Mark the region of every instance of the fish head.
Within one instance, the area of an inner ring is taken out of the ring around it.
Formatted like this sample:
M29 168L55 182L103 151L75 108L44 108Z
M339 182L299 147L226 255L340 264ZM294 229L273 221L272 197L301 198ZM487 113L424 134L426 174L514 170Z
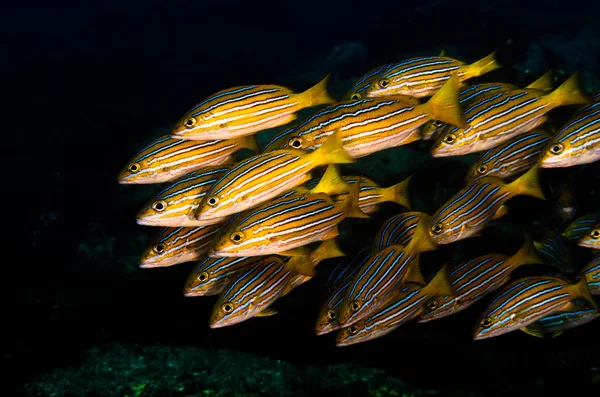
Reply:
M567 167L576 162L576 157L573 152L573 150L569 141L565 139L561 140L551 139L542 152L539 163L542 168L558 168Z
M247 302L241 303L233 300L229 300L227 296L223 297L220 297L213 308L213 310L209 320L209 324L210 328L219 328L236 324L252 317L255 313L254 306L255 297L249 297Z
M136 215L136 222L141 225L152 226L164 226L175 227L181 225L184 221L188 220L187 213L191 208L188 206L184 207L173 201L158 196L148 201ZM186 198L180 198L180 201L184 200Z
M282 140L279 148L283 150L296 149L310 151L316 150L324 142L328 139L328 137L334 133L334 130L329 131L321 130L317 130L318 134L302 134L302 131L297 130L288 135L286 140Z
M165 182L173 179L173 176L166 170L162 167L156 167L152 164L153 160L152 158L143 158L145 159L139 158L132 158L123 168L120 172L117 178L119 184L148 184Z
M447 124L441 121L437 120L430 120L421 127L420 131L421 135L421 139L426 140L433 140L437 138L440 133L444 130Z
M509 332L519 329L525 326L520 319L517 313L506 313L500 312L500 315L490 315L485 313L477 320L473 335L473 340L478 340L490 338L502 335Z
M142 254L140 260L140 267L145 268L170 266L181 262L185 255L185 247L176 247L168 241L163 241L162 239L158 239L148 245Z
M456 311L457 307L457 301L455 297L447 296L434 296L427 300L424 305L424 311L420 316L417 321L419 323L431 321L440 318L448 316L452 314Z
M396 95L400 95L411 96L411 88L403 82L402 79L394 80L395 79L387 76L386 70L382 73L373 77L371 83L364 91L364 96L371 98Z
M320 311L317 317L317 321L315 327L315 331L316 335L323 335L334 331L340 328L340 326L337 320L338 316L338 309L328 306L324 306Z
M183 287L183 294L188 297L215 295L221 293L224 288L224 277L219 277L219 275L215 274L215 262L219 262L225 260L224 258L206 258L202 261L201 261L189 275Z
M335 344L339 347L346 346L366 341L372 339L375 335L369 332L365 326L365 321L358 321L358 322L343 328L337 332Z
M190 140L205 140L220 139L229 133L229 127L226 120L220 119L217 114L210 111L202 111L200 112L192 111L183 116L173 127L171 133L172 138Z
M465 184L468 184L473 182L490 174L492 170L490 169L490 165L480 159L472 164L467 173L464 180Z
M470 129L470 126L466 129L450 125L446 125L438 134L433 145L432 144L431 152L433 157L444 157L464 155L470 153L470 149L475 143L477 139L476 135L473 139L467 139L467 134Z
M597 222L591 229L578 240L578 245L582 247L595 249L598 250L600 249L600 222Z
M275 242L274 238L270 239L266 236L261 236L259 228L253 226L247 229L240 225L233 224L226 228L214 239L209 256L214 257L228 257L251 256L257 256L265 254L262 249L265 242Z

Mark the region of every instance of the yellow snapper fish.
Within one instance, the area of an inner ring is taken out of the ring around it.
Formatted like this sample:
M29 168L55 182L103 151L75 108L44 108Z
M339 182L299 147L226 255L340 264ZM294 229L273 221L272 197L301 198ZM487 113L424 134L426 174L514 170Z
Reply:
M355 183L344 201L336 204L326 193L318 193L303 195L295 195L275 200L239 214L224 226L221 235L215 240L210 256L216 257L229 256L251 256L275 254L291 256L304 255L305 251L298 248L313 242L326 240L339 235L337 225L346 217L369 218L360 209L357 204L360 183Z
M579 277L585 278L589 289L592 295L600 295L600 253L596 253L595 257L580 271Z
M583 235L577 242L578 246L598 250L600 250L600 220L589 230L587 234Z
M193 216L197 220L206 220L225 217L260 205L278 196L284 192L302 184L311 179L311 170L317 167L333 163L350 163L354 161L343 148L340 136L336 133L318 150L311 152L293 149L272 151L254 156L234 165L216 182L212 186L201 202Z
M600 313L589 305L585 300L578 299L572 302L572 306L566 310L562 310L549 315L521 329L520 330L530 335L541 338L551 338L559 336L565 331L588 323L596 318L600 317Z
M340 347L363 342L384 336L407 322L420 316L425 310L426 302L440 296L444 297L454 295L454 290L448 280L446 269L444 266L426 286L415 283L409 283L401 285L387 297L385 302L374 313L351 325L340 330L336 337L336 346Z
M297 118L296 114L299 110L314 106L335 103L334 99L330 97L327 91L327 83L329 74L324 79L311 88L301 93L295 93L285 87L274 85L249 85L230 88L218 92L210 96L196 105L184 115L172 130L172 137L177 139L196 140L231 139L253 134L259 131L287 124Z
M540 161L541 168L560 168L592 163L600 160L600 94L595 99L593 103L577 112L558 132L548 144Z
M516 136L531 130L545 122L547 113L558 107L577 104L585 104L589 102L589 98L581 88L577 71L554 91L547 93L537 90L520 89L483 96L466 108L464 114L468 128L460 128L450 126L446 127L439 135L432 147L431 152L434 157L458 156L490 149Z
M453 75L438 92L425 103L407 104L405 100L392 97L341 102L330 106L316 113L297 127L290 135L288 140L283 142L282 148L313 150L317 148L335 131L340 130L344 147L353 158L357 159L382 150L407 144L420 139L419 128L429 120L442 120L452 125L465 127L463 111L459 103L458 94L459 87L457 77Z
M561 234L565 238L570 241L577 241L591 231L595 223L600 222L600 212L590 212L576 219L572 222L565 229Z
M489 55L471 64L466 64L453 58L441 56L425 57L416 57L407 59L381 71L364 92L367 97L378 97L394 95L410 95L418 98L433 95L452 76L457 76L458 82L462 84L467 80L490 72L500 67L495 58L495 51Z
M491 176L480 179L468 185L457 193L432 215L428 230L431 237L437 244L449 244L478 234L494 217L502 205L511 198L520 195L525 195L544 199L543 193L538 181L538 175L539 167L536 165L529 170L515 181L508 183L501 178Z
M141 256L140 263L140 268L166 267L181 263L195 261L201 258L208 252L211 242L220 229L221 225L209 225L211 226L191 227L166 228L161 231L157 237L146 249Z
M230 140L214 140L202 142L193 142L174 139L169 136L162 136L152 142L130 160L120 173L117 180L121 184L148 184L172 181L188 173L205 167L231 164L234 159L234 153L241 149L249 149L255 152L260 152L253 136Z
M230 167L225 166L219 166L215 167L207 167L200 170L189 173L180 178L168 186L153 199L148 202L136 216L137 224L151 226L176 227L180 226L185 227L204 226L210 224L215 224L224 221L226 218L219 218L206 221L191 219L189 215L193 213L198 206L200 202L212 186Z
M471 104L475 102L480 98L494 93L505 92L520 89L516 85L508 83L497 82L495 83L484 83L463 87L460 91L460 103L463 109L470 107ZM424 140L434 140L447 124L438 120L432 120L421 127L421 138ZM536 90L542 93L551 91L553 86L552 72L549 71L525 88L529 90Z

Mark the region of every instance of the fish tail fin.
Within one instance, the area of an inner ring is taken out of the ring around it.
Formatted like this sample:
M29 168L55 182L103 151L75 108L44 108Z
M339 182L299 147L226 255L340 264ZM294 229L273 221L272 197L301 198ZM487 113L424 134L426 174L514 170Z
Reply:
M494 215L492 219L495 220L500 218L508 214L509 213L509 209L507 205L505 204L504 204L500 206Z
M330 77L331 73L329 73L320 81L312 87L305 91L300 94L301 98L301 102L307 107L327 104L331 104L336 103L336 100L331 97L328 91L327 86L328 81Z
M409 266L409 270L403 281L410 282L415 282L422 285L427 285L427 281L424 276L421 270L420 265L420 253L417 253L414 258L411 262Z
M429 293L433 296L452 296L456 295L456 292L450 281L449 275L447 269L447 265L444 265L437 273L429 283L427 287Z
M557 88L545 96L545 100L550 104L552 108L563 106L578 104L586 104L590 102L590 98L585 92L582 87L580 72L576 72L571 76Z
M356 182L352 186L349 193L345 198L340 204L345 218L364 218L366 219L371 218L361 210L358 203L359 197L360 188L362 177L358 177Z
M514 267L512 268L516 268L522 265L531 264L542 264L544 263L542 259L539 255L536 248L534 243L530 237L527 234L525 237L526 240L522 247L513 255L506 260Z
M325 165L333 163L353 163L354 160L343 147L342 136L340 130L338 129L318 148L309 154L318 165Z
M428 225L431 220L431 216L427 214L422 213L417 224L415 231L412 238L406 246L410 246L413 252L422 252L435 250L439 248L439 245L430 237L428 229Z
M381 193L384 201L394 202L408 209L411 209L410 200L408 193L408 187L412 176L410 176L403 181L394 185L381 189Z
M346 193L350 191L351 187L340 174L339 167L335 164L329 164L326 169L326 170L318 184L314 188L310 190L309 194L320 193L324 193L330 196L342 194Z
M545 200L542 188L539 182L539 171L540 167L536 164L525 173L518 178L505 186L511 191L513 195L526 195L534 197Z
M242 148L251 150L256 153L260 153L261 151L256 141L255 135L250 135L239 138L238 141L239 147Z
M587 301L590 305L590 306L596 310L598 310L598 307L593 298L591 294L585 277L580 277L576 280L576 284L573 284L574 291L576 296L581 298Z
M323 241L310 255L314 262L314 266L326 259L341 257L347 255L343 252L342 252L337 243L335 238L334 238Z
M536 89L548 92L552 90L553 86L553 80L552 71L550 70L530 84L525 88L530 89Z
M447 57L447 54L445 49L442 49L440 52L439 57Z
M501 67L501 65L497 62L496 57L496 51L495 51L483 58L471 64L462 66L461 69L465 76L465 79L468 79L486 74Z
M453 74L439 90L425 103L421 106L425 107L427 113L432 120L438 120L462 128L466 128L466 122L463 114L463 110L460 104L459 93L459 84L457 75Z

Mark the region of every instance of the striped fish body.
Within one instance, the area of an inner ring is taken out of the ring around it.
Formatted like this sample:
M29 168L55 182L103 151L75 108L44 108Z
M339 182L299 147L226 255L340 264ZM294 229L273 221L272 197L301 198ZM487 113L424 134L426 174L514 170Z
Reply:
M140 267L144 268L161 267L171 266L176 264L198 260L208 252L211 242L219 230L221 225L210 225L192 228L183 227L175 228L166 228L161 231L153 243L148 246L142 255L140 261Z
M551 277L533 277L529 278L520 278L509 284L501 290L485 311L476 325L473 338L477 340L498 336L527 326L553 313L567 308L571 300L581 297L562 279Z
M376 252L381 251L390 246L395 245L407 245L411 240L414 234L422 213L415 211L404 212L387 219L378 232L373 245Z
M521 329L523 331L533 336L545 338L549 338L557 336L561 334L566 330L586 324L599 317L600 313L596 310L592 308L583 300L575 300L567 310L562 310L547 316Z
M598 250L600 250L600 221L595 223L589 231L581 237L578 241L578 246Z
M588 285L589 290L592 295L600 295L600 254L597 254L595 258L581 271L580 275L585 278Z
M563 231L562 236L571 241L576 241L578 240L591 231L594 225L595 224L600 221L600 212L591 212L576 219Z
M294 274L285 268L282 258L273 257L266 261L261 261L236 273L224 291L219 297L214 307L209 322L210 328L216 328L233 325L259 315L280 297L282 296Z
M331 273L326 283L328 292L319 311L315 328L316 335L321 335L332 332L341 328L338 321L339 315L339 308L356 273L369 257L367 248L363 248L357 255L349 259L342 261Z
M368 89L371 84L379 79L379 75L394 64L387 64L389 65L384 65L374 68L369 71L353 84L347 92L342 99L342 101L357 100L367 98L364 91Z
M496 290L507 282L512 271L516 268L515 264L507 260L508 256L500 254L493 254L478 257L472 260L466 261L455 265L449 274L452 287L455 289L457 295L436 297L432 300L427 302L426 309L417 322L425 322L445 317L459 312L469 307L476 302L490 293Z
M388 294L408 275L411 264L418 256L412 249L397 245L393 245L371 256L355 275L340 308L339 322L342 327L350 326L376 311L385 301Z
M351 157L356 159L389 148L407 144L420 139L419 127L430 119L422 106L406 104L403 100L392 98L368 99L341 102L330 106L314 114L296 128L287 141L283 142L281 149L291 148L295 149L314 150L320 146L334 131L339 130L341 134L344 147Z
M600 160L600 94L593 103L577 112L559 131L548 143L540 160L541 167L546 168L559 168L591 163Z
M468 128L460 128L453 126L447 126L440 133L432 147L432 156L437 157L458 156L490 149L507 141L516 136L531 130L545 122L547 118L546 114L552 109L552 103L545 99L548 95L543 95L536 91L522 89L481 96L478 100L466 107L464 112Z
M405 323L417 317L423 312L425 303L429 297L422 285L410 283L397 288L398 292L390 295L384 304L379 307L376 312L353 324L345 327L336 334L336 346L345 346L368 341L385 335L396 329Z
M518 87L514 85L506 83L484 83L465 87L460 90L460 102L464 109L465 108L469 107L471 103L476 102L479 98L493 93L506 92L512 90L518 89ZM443 131L447 124L437 120L431 120L421 127L421 139L426 140L431 140L436 139L440 132Z
M184 286L183 291L184 295L188 297L217 295L222 293L233 276L242 270L262 261L267 261L273 258L255 257L217 258L207 258L202 259L188 277Z
M228 167L221 166L219 167L208 167L185 175L169 185L153 199L149 201L137 215L137 223L141 225L153 226L174 227L182 226L186 227L203 226L218 223L224 219L211 220L208 223L190 218L202 199L210 189L213 184L228 170Z
M536 249L542 257L545 264L555 267L565 273L572 273L573 271L572 253L566 238L557 233L552 232L547 234L541 241L534 243Z
M497 146L482 153L479 158L470 168L465 179L466 184L487 176L495 176L503 178L507 178L525 171L533 166L538 160L543 150L550 138L550 134L540 129L536 129L512 138Z
M229 164L234 160L233 154L238 150L244 148L258 150L253 139L247 138L235 140L216 140L201 142L191 142L174 139L169 136L162 136L151 143L130 160L118 176L119 184L148 184L172 181L193 171L208 167Z
M212 256L252 256L276 254L315 242L335 237L337 233L337 224L345 217L342 208L336 206L331 198L323 193L286 197L275 200L240 214L224 228L222 235L217 239L213 249Z

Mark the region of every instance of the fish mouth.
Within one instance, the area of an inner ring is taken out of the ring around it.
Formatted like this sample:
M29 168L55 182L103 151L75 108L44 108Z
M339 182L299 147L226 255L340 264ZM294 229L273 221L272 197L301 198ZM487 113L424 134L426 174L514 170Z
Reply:
M136 219L136 223L139 225L148 226L152 226L171 227L175 227L179 225L180 224L174 224L162 221L155 221L147 219L141 218L140 219Z
M318 336L327 334L332 332L340 328L333 328L328 325L324 327L319 329L315 328L315 334Z

